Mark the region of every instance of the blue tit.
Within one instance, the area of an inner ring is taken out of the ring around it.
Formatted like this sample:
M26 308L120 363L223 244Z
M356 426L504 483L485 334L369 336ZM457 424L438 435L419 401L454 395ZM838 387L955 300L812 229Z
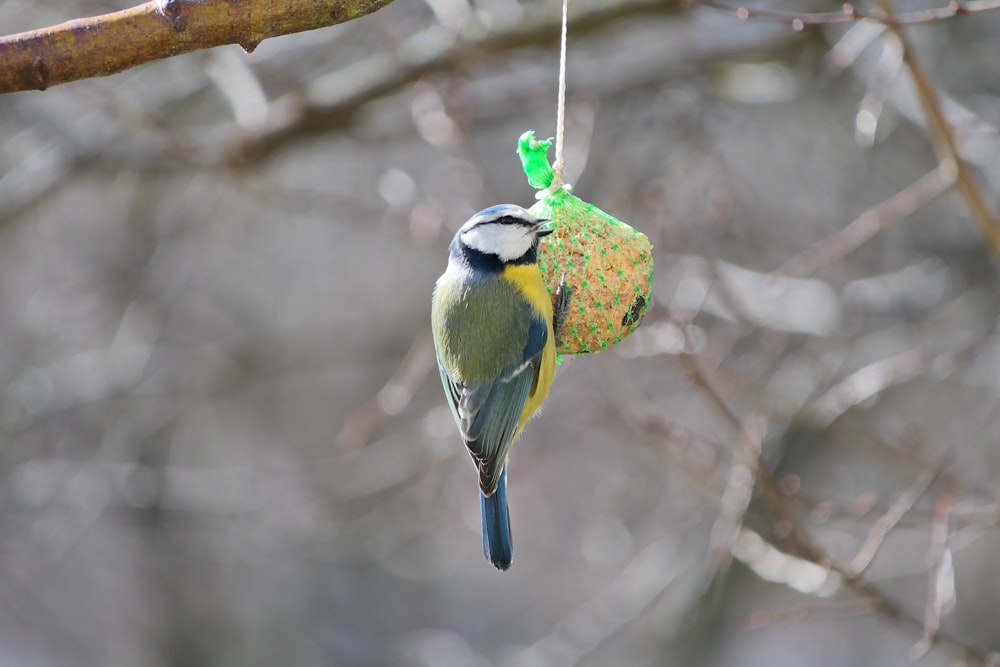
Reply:
M553 381L556 362L554 308L537 263L538 239L553 230L539 228L544 222L517 205L497 205L477 213L460 228L451 243L448 267L435 286L432 302L432 327L439 369L444 389L461 435L479 473L484 556L497 568L505 571L512 562L512 545L506 493L508 453L529 419L540 409ZM563 311L556 314L555 325L562 319Z

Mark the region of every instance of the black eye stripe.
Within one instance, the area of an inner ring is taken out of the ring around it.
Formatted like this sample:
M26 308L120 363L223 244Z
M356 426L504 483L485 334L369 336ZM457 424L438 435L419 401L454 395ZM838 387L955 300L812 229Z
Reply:
M527 228L534 228L542 221L535 221L513 216L500 216L502 217L481 220L471 227L469 230L475 229L481 226L490 224L511 225L515 225Z
M499 220L500 224L507 224L524 226L528 227L532 227L535 223L531 221L520 218L509 216L504 216Z

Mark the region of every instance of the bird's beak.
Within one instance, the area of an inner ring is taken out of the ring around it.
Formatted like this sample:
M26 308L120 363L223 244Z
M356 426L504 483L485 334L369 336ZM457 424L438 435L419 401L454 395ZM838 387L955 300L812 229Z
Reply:
M539 228L546 223L551 222L550 220L539 220L536 229L536 234L539 238L550 234L555 231L554 227L543 229Z

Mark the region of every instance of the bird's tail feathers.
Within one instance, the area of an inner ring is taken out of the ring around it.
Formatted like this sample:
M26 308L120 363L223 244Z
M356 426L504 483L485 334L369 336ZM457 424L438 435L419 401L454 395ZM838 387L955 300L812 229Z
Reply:
M507 497L506 468L500 476L496 491L490 497L481 493L481 508L483 543L484 555L494 566L501 570L505 570L510 567L512 560L512 542Z

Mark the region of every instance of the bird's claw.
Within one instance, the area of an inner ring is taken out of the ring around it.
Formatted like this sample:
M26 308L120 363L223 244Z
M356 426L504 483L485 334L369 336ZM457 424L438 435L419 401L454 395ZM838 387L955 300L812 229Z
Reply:
M562 346L562 335L565 322L569 312L569 308L572 298L573 288L566 283L565 274L562 274L554 296L553 325L556 347Z

